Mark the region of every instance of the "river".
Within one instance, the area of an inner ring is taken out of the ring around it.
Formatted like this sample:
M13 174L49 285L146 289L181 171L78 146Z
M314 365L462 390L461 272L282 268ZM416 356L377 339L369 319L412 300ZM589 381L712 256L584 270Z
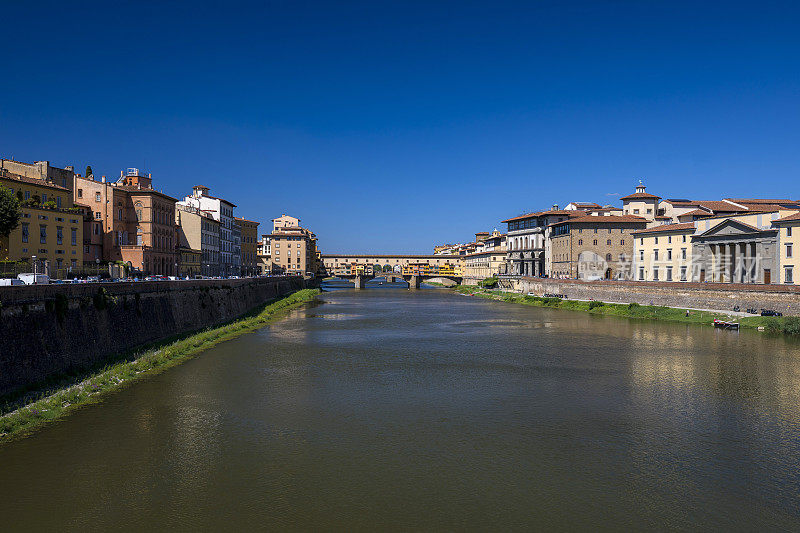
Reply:
M410 291L383 285L362 291L336 290L324 293L317 304L292 312L288 318L209 350L182 365L128 387L26 438L0 446L0 519L4 530L332 530L722 529L733 530L800 530L800 343L751 332L730 332L695 326L636 321L469 298L443 290Z

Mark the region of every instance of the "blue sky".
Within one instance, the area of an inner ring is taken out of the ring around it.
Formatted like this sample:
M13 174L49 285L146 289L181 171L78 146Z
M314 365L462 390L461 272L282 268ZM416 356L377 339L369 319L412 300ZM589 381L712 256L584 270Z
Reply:
M574 200L614 203L642 178L650 192L666 197L718 198L751 196L799 198L800 152L800 15L793 3L679 2L270 2L214 4L198 2L48 3L3 2L0 90L0 155L26 161L47 159L56 165L92 166L96 174L115 176L127 166L146 168L163 191L180 198L199 182L239 205L239 215L265 223L284 212L298 217L319 236L322 252L428 252L434 243L464 241L477 231L501 228L500 219Z

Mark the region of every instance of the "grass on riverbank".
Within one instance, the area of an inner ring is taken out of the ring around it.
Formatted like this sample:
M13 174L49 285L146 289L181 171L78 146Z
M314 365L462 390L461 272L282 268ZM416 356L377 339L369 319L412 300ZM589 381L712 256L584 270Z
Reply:
M90 377L74 385L42 397L18 409L0 416L0 442L27 434L46 423L62 417L80 406L99 401L102 395L120 388L136 380L153 375L183 362L193 356L221 342L229 340L257 329L285 315L286 311L310 301L320 293L319 289L304 289L269 304L256 314L250 315L219 327L206 330L159 347L145 351L133 359L112 364Z
M473 286L459 286L453 289L459 293L485 298L539 307L546 307L571 310L629 318L636 318L698 324L709 326L713 324L713 319L732 320L740 323L740 327L754 329L761 327L772 333L792 335L800 335L800 317L765 317L759 316L745 317L733 316L723 313L690 310L688 317L685 309L634 304L617 304L594 301L582 301L528 296L517 293L483 289Z

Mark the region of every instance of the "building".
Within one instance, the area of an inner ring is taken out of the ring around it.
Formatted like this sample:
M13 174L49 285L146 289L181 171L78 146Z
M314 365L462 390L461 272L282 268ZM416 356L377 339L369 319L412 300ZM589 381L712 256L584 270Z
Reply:
M656 218L658 212L660 197L652 194L646 193L646 188L641 182L636 186L635 193L622 197L623 207L623 216L629 215L645 218L653 226L656 222Z
M75 175L73 166L67 166L63 168L54 167L50 165L49 161L37 161L33 163L25 163L7 159L0 159L0 169L4 169L11 173L19 176L41 180L51 183L72 191L73 181Z
M11 189L20 202L22 215L18 226L6 237L0 237L0 261L23 262L30 263L29 271L44 272L55 278L69 277L72 270L80 269L83 265L82 243L83 239L83 210L74 206L69 189L46 179L24 176L13 173L0 167L0 187Z
M800 274L800 231L800 212L796 212L784 216L776 220L772 221L772 226L778 229L778 245L780 249L780 262L781 266L779 283L788 284L795 284L795 277Z
M507 236L495 230L490 236L483 239L479 244L478 248L475 253L468 254L463 257L463 273L464 283L468 284L501 274L505 272Z
M258 229L259 223L242 218L237 217L234 222L239 229L241 237L241 272L243 276L253 276L258 275L259 271L258 246Z
M192 195L186 197L178 203L182 205L190 206L210 214L214 219L220 223L220 231L219 250L220 258L218 275L224 277L240 275L241 257L240 243L236 236L236 230L234 220L234 214L235 204L227 200L209 195L209 187L198 185L192 189Z
M629 215L617 216L612 215L600 216L589 215L569 219L551 224L549 228L550 254L548 255L549 269L552 277L589 280L596 279L629 279L634 246L632 232L647 228L648 220L642 217Z
M143 274L176 275L178 270L177 239L175 224L175 207L176 199L152 188L152 175L145 175L134 167L120 173L120 178L115 182L107 182L104 176L100 181L75 175L73 187L76 205L85 207L92 221L87 223L91 233L84 245L84 256L90 256L92 249L96 251L102 250L102 262L123 262L135 272Z
M546 254L545 229L551 224L563 221L573 217L583 216L586 212L574 210L560 210L556 204L551 210L531 213L507 219L501 222L507 224L507 245L506 262L504 273L508 275L519 276L543 276L546 271Z
M195 249L188 247L179 245L178 250L178 273L180 277L192 279L201 275L201 254L200 250Z
M695 279L692 271L692 245L691 238L696 230L694 222L661 225L633 232L634 242L632 278L639 281L691 281Z
M200 268L195 274L207 277L216 277L221 275L220 243L221 223L209 213L188 205L176 203L175 219L178 236L179 251L183 259L183 254L192 254L186 257L193 260L193 266ZM181 273L188 269L181 264Z
M273 220L273 233L264 236L265 244L262 240L262 250L268 246L270 254L268 259L261 258L262 267L266 273L283 273L293 275L317 275L319 268L317 249L317 239L315 234L309 230L300 226L300 219L285 214Z
M369 266L373 272L388 272L401 273L405 269L416 266L427 267L433 269L450 267L463 273L464 260L466 256L458 255L451 255L447 256L439 254L425 255L396 255L380 254L376 255L354 254L322 254L321 259L324 272L330 275L339 272L348 271L355 267L366 271Z
M704 217L690 222L665 225L635 232L634 269L638 281L679 281L770 284L775 283L794 283L796 238L796 233L793 229L800 221L797 210L785 209L776 204L754 203L736 215ZM768 211L758 211L766 206L770 206Z

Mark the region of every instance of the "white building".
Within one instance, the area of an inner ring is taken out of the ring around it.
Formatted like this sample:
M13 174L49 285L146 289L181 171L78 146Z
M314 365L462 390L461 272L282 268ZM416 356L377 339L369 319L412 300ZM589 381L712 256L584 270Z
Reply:
M185 198L177 204L193 207L211 214L214 219L220 222L220 239L219 243L220 263L220 275L224 277L241 274L240 270L241 256L240 241L237 246L235 231L234 210L236 205L228 201L208 194L209 188L201 185L193 187L192 195Z

